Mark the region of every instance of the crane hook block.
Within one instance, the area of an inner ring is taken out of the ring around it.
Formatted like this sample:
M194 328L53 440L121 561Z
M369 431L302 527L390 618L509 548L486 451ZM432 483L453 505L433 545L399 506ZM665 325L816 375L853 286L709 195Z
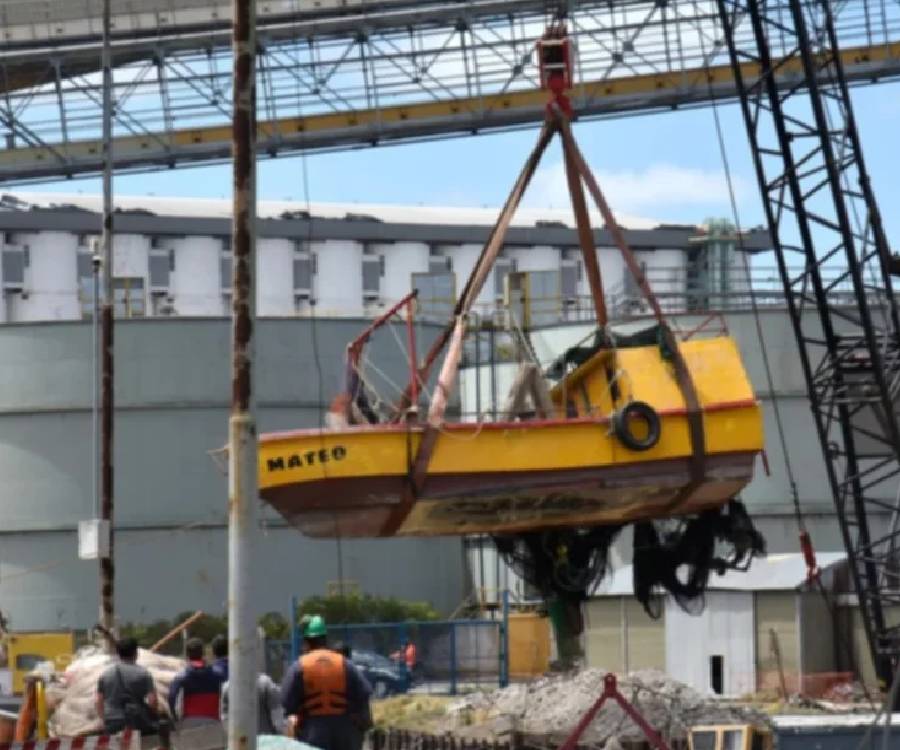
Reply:
M572 87L573 75L571 42L568 37L565 24L560 22L549 27L537 44L537 58L540 74L541 89L551 92L553 100L567 116L572 117L572 108L565 91Z

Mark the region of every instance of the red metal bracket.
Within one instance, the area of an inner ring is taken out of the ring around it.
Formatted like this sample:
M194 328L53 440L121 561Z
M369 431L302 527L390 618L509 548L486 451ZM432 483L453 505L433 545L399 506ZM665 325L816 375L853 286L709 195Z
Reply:
M587 711L569 736L560 747L559 750L575 750L579 740L604 704L608 700L614 700L620 707L642 731L650 745L657 750L671 750L660 734L654 729L649 724L630 702L626 700L618 690L616 676L608 673L604 678L604 688L603 692L591 708Z
M807 569L807 582L811 583L819 579L821 571L817 563L816 555L810 535L807 531L802 530L799 537L801 549Z

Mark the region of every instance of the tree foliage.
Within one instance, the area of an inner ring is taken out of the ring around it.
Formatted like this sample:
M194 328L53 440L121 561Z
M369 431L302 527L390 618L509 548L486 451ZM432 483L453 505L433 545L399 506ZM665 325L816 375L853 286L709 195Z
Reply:
M322 615L328 624L371 623L391 623L421 621L433 621L439 619L439 614L429 603L406 601L391 597L378 597L366 594L354 594L308 597L298 604L297 618L307 615Z
M439 620L439 613L427 602L412 602L389 597L379 597L356 593L343 596L316 596L305 599L298 605L297 617L317 614L323 616L328 624L365 623L390 623ZM120 635L135 637L142 648L149 648L194 613L184 612L171 619L158 619L148 623L126 623L120 629ZM227 615L204 615L186 629L187 636L199 638L208 644L216 635L227 635ZM290 638L290 622L279 612L268 612L258 620L268 640L284 640ZM162 647L160 653L171 655L182 655L184 645L184 636L177 636Z
M142 648L149 648L156 643L179 624L183 622L194 613L184 612L171 619L160 619L147 623L127 623L120 628L120 635L135 637ZM227 615L204 615L190 625L186 632L187 636L199 638L208 644L218 635L228 635ZM259 623L268 639L285 639L290 636L290 624L284 616L276 612L269 612L260 618ZM160 648L160 653L171 655L182 655L184 636L177 636Z

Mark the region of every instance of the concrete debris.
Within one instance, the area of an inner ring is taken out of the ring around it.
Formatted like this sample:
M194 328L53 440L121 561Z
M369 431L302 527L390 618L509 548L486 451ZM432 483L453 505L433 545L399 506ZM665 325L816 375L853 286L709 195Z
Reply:
M102 724L96 712L95 704L96 692L99 679L104 670L115 661L113 657L93 646L80 650L59 680L50 684L47 689L48 707L50 711L49 730L52 737L72 737L101 732ZM153 677L161 712L167 712L167 698L169 687L176 674L184 667L184 661L178 658L164 656L140 649L137 663L147 668Z
M844 703L863 704L869 709L869 698L863 685L858 682L843 682L832 686L826 692L823 697L825 701L844 704Z
M547 677L525 684L515 684L495 692L470 694L449 707L446 729L460 735L494 737L492 730L501 716L512 720L518 731L528 735L566 736L602 693L604 676L608 670L590 668L574 673ZM753 709L729 704L703 695L658 671L638 671L620 679L619 690L652 727L660 731L667 740L683 740L690 726L717 723L749 723L765 727L769 723L766 715ZM642 732L616 703L607 701L584 735L583 741L614 749L617 744L643 740Z

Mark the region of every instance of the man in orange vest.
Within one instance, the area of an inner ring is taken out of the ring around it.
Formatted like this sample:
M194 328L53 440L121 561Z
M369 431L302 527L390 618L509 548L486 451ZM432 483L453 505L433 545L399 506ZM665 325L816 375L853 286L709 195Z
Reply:
M327 648L327 629L323 618L315 615L307 623L304 633L306 651L288 671L282 685L282 700L285 716L295 716L298 726L297 739L322 750L360 750L364 731L372 725L369 704L371 687L350 660L340 653Z

